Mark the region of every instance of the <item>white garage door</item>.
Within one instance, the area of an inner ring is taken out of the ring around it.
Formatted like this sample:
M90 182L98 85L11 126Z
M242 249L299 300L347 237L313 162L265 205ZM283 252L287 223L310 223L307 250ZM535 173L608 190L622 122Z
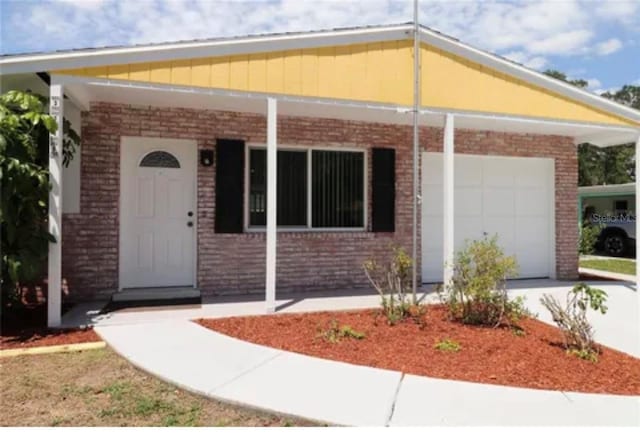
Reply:
M466 240L480 239L485 235L498 235L498 242L508 255L515 255L519 263L519 278L549 277L555 262L552 249L553 233L553 159L483 156L456 154L454 160L455 181L454 206L455 221L454 234L456 252L464 246ZM422 153L422 282L442 282L443 272L443 155L439 153Z

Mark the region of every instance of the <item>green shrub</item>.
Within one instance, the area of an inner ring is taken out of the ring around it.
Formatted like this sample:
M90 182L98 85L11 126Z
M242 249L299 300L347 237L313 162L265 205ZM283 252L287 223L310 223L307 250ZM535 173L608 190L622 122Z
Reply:
M553 320L563 332L564 345L568 353L584 359L596 362L599 351L593 339L594 335L594 330L587 318L587 311L590 309L605 315L608 309L606 305L607 293L602 290L594 288L584 283L577 283L567 295L564 309L555 297L547 294L543 295L540 301L550 312Z
M381 262L374 259L367 260L363 266L366 276L381 298L382 310L387 319L388 323L393 325L410 316L420 323L426 309L417 303L416 295L413 291L412 279L413 261L402 247L393 246L391 255Z
M333 344L340 342L342 339L346 338L350 339L361 340L365 338L366 334L362 332L355 330L349 325L344 325L340 326L337 320L333 319L329 324L329 325L326 329L321 331L319 335L326 341Z
M584 255L588 255L594 252L596 243L602 228L600 225L594 225L587 222L582 227L580 230L579 243L579 254Z
M467 242L464 248L456 254L453 270L453 277L451 281L438 289L442 301L448 306L450 317L454 320L467 324L486 325L496 327L503 323L514 324L522 317L529 314L524 307L524 298L520 297L510 300L506 290L506 279L517 275L517 267L515 257L505 256L497 241L497 236L489 238Z
M459 352L461 349L461 345L457 342L453 340L447 339L443 339L445 340L441 340L434 345L434 348L440 351L449 352Z

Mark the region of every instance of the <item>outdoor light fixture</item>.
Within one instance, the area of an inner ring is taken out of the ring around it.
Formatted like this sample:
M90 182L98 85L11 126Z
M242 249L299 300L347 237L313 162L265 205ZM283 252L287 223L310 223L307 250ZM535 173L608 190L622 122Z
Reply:
M201 150L200 153L200 161L202 165L203 166L207 167L213 165L214 150Z

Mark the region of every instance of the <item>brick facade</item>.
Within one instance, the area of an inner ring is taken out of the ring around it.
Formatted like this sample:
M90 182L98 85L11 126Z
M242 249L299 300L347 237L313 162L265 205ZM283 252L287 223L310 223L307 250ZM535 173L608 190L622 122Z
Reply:
M199 148L214 148L216 138L232 138L257 143L266 142L266 121L262 115L213 111L140 107L95 102L82 118L81 213L65 215L63 221L63 274L71 298L84 299L112 292L118 285L119 166L121 136L163 137L196 140ZM336 120L280 117L278 129L278 144L359 148L368 150L368 163L371 147L394 147L396 151L396 232L392 234L365 232L287 232L278 234L277 291L353 288L367 285L360 265L367 258L385 253L392 242L404 245L410 253L412 228L412 145L411 127ZM204 294L263 292L265 268L265 233L219 234L214 233L215 182L215 166L205 167L199 165L197 175L198 183L198 285ZM556 224L557 274L559 278L575 278L577 273L577 154L571 138L469 131L456 131L456 152L554 158L556 173ZM423 128L421 132L422 150L441 151L442 129ZM367 219L370 226L370 208Z

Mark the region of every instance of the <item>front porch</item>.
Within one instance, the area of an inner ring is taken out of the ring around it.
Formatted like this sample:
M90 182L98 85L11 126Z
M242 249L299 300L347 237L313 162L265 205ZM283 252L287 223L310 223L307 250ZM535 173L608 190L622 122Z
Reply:
M343 287L354 288L366 285L360 270L363 260L391 241L415 249L419 283L425 241L419 242L422 226L420 204L414 208L412 166L420 167L421 154L427 151L442 153L442 202L435 204L430 196L428 205L439 209L443 228L435 245L446 263L450 265L458 239L468 228L455 226L456 207L454 158L458 153L501 156L555 158L548 195L541 200L551 205L548 212L549 238L542 253L548 261L534 276L569 278L577 275L577 255L573 249L577 233L572 217L577 215L572 187L575 168L571 155L572 144L589 140L604 146L635 138L635 131L627 128L561 121L543 121L519 117L475 114L452 110L424 109L420 111L418 155L409 146L412 111L407 107L248 93L82 77L53 76L52 94L67 95L86 110L86 145L82 147L83 163L91 173L81 215L69 216L76 228L86 229L96 224L95 216L100 213L109 225L91 227L96 236L105 229L110 236L95 247L97 256L106 249L109 254L99 268L108 272L103 281L118 289L122 289L123 254L116 241L123 238L121 226L122 192L120 162L124 155L120 150L122 137L171 138L196 144L198 151L213 149L215 137L243 137L247 143L266 144L267 189L266 230L252 232L246 221L240 224L240 234L212 234L217 208L213 207L216 171L216 165L203 165L195 154L197 180L194 225L197 249L194 253L193 287L227 291L234 286L244 292L249 284L253 290L264 288L263 311L272 312L276 309L276 283L288 290L302 287L333 288L337 287L336 277L348 277ZM284 231L276 228L275 215L278 208L276 166L277 151L292 144L304 144L308 149L321 144L348 149L384 146L397 152L396 207L395 232L376 232L371 226L371 179L365 175L365 194L366 210L362 229L315 231L311 228ZM52 244L50 254L49 325L59 326L60 283L63 273L61 244ZM55 183L51 193L51 231L61 240L59 198L62 191L61 183ZM81 262L67 263L66 270L85 270L88 257L83 256ZM442 281L448 281L451 266L439 268ZM275 266L283 261L289 265L285 274L280 274ZM59 157L52 156L52 165L60 165ZM76 281L76 288L82 288L87 282ZM90 236L79 243L93 244ZM307 267L319 260L320 267ZM92 275L90 285L95 285L96 277Z

